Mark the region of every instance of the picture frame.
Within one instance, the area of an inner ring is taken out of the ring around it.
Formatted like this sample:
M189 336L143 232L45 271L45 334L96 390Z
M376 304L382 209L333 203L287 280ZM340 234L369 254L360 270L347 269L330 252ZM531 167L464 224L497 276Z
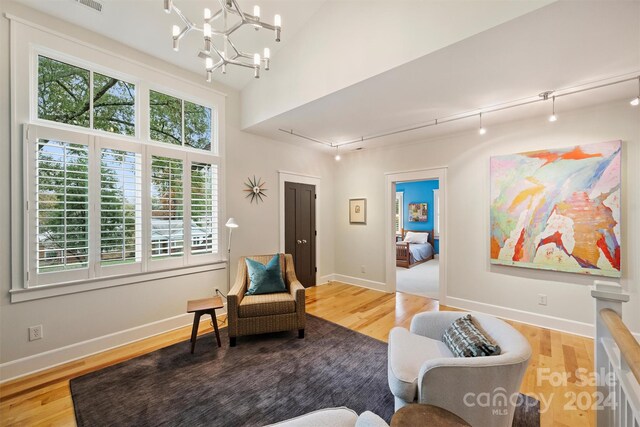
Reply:
M359 198L355 199L349 199L349 220L350 224L366 224L366 198Z
M427 222L428 218L428 207L426 202L422 202L418 203L408 203L408 222Z

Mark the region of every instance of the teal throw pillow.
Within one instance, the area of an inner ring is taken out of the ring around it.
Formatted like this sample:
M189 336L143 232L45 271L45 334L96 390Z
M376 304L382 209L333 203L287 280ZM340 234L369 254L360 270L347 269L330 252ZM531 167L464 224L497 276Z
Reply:
M247 267L250 281L248 290L244 295L253 295L286 292L286 287L282 277L279 255L275 255L266 265L254 260L247 258L245 260Z

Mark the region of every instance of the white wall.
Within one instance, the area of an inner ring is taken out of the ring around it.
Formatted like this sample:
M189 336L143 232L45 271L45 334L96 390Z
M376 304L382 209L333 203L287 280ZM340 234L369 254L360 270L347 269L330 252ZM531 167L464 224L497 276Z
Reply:
M216 286L226 291L226 273L224 269L203 273L12 304L9 298L11 283L11 260L21 253L11 253L10 229L21 225L11 223L10 206L10 169L22 165L10 165L9 40L9 21L3 16L0 21L0 164L0 251L4 256L0 257L0 381L8 378L145 336L190 323L192 318L184 313L187 300L210 296ZM305 172L325 178L327 191L331 190L331 158L287 144L254 136L240 131L240 101L238 92L222 85L214 85L214 89L227 93L226 112L226 204L229 213L235 216L241 226L234 234L234 253L232 278L235 274L235 263L239 254L276 252L279 245L277 189L277 169ZM52 18L11 2L1 2L0 12L8 12L89 43L168 72L201 86L201 97L207 97L207 89L202 77L170 65L96 34ZM244 197L242 180L253 174L266 179L269 197L263 205L250 205ZM324 238L331 242L331 202L327 199L317 217L327 232ZM320 271L334 271L332 249L327 246L321 249L323 264L318 266ZM43 324L44 339L28 342L28 327ZM220 247L226 248L224 237ZM233 72L247 71L239 68Z
M640 280L640 130L640 110L629 106L627 99L616 102L587 109L563 113L557 123L550 123L543 117L491 127L483 138L473 131L436 140L423 141L402 147L366 150L345 155L336 170L335 204L336 210L335 258L337 274L385 283L384 236L384 173L432 167L447 166L447 249L448 303L465 308L480 310L588 334L594 321L594 305L588 289L595 277L510 267L489 265L489 156L619 139L624 140L623 223L622 283L632 294L632 300L625 305L625 320L633 331L640 331L640 315L638 311ZM348 198L366 197L368 204L368 223L366 227L349 225L347 214ZM548 306L537 305L538 293L548 294ZM367 273L361 274L360 266L365 264Z

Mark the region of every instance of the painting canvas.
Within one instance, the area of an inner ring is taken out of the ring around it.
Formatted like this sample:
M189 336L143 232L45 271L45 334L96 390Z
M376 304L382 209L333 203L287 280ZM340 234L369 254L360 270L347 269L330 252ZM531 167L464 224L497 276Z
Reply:
M490 175L491 184L490 233L491 263L498 264L615 277L621 277L620 257L621 141L608 142L576 146L562 149L544 150L495 157L491 159Z
M409 222L427 222L427 203L408 203L408 218Z
M349 199L349 220L351 224L366 224L366 199L362 198L363 199Z

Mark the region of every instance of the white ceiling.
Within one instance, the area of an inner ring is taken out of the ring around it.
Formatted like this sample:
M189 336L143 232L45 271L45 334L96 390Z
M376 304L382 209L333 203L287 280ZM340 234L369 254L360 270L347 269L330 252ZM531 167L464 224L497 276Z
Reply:
M91 30L176 65L204 75L204 60L197 58L197 54L203 46L203 40L195 33L191 33L181 41L179 53L172 51L171 26L182 23L175 13L169 15L164 12L162 0L97 0L104 5L101 14L72 0L15 0L32 8ZM276 44L274 33L266 30L256 31L246 26L236 32L233 37L234 45L247 52L262 52L264 47L269 47L273 55L287 43L307 22L326 0L238 0L242 10L252 13L254 3L260 5L263 21L272 23L274 14L281 14L283 27L281 41ZM200 22L205 6L215 11L219 9L218 0L174 0L176 6L190 19L195 22ZM226 75L214 72L214 79L239 90L254 78L252 70L244 68L234 68L233 72L228 71Z
M502 102L534 97L542 91L567 88L616 76L640 73L640 1L558 1L409 62L265 120L245 130L279 140L321 149L322 145L279 132L282 128L333 143L374 135L467 111L476 110ZM100 0L104 6L101 14L70 0L16 0L33 8L87 28L194 72L203 73L203 62L195 57L203 42L193 34L181 43L181 50L177 53L171 49L170 27L179 19L163 12L161 0ZM247 11L255 2L261 6L263 18L279 12L283 18L283 42L275 43L271 32L261 30L258 35L250 28L235 39L244 50L259 50L268 45L275 54L278 49L287 49L287 41L310 30L305 27L326 1L322 0L238 0ZM476 131L478 119L468 119L351 145L349 149L408 142L455 132ZM564 111L614 99L626 99L636 95L637 83L632 82L557 100L559 116ZM548 113L549 106L540 103L483 116L487 127L503 122ZM216 74L215 79L239 90L254 78L249 69L235 69L225 75ZM173 0L194 21L205 7L218 3L214 0ZM296 50L292 43L293 59L280 67L296 67ZM348 25L348 20L336 20L336 25ZM361 2L369 7L377 7L375 2ZM487 7L494 7L496 2L487 1ZM334 64L339 67L341 58L336 57ZM370 31L380 31L380 27L372 26ZM270 84L267 77L258 83ZM421 25L419 20L405 25ZM313 50L306 49L307 55L313 55ZM406 28L411 35L416 28ZM451 17L451 25L455 25L455 17Z
M321 149L321 145L280 132L281 128L329 142L337 143L377 134L512 100L535 97L544 90L557 90L620 75L638 75L640 71L640 1L607 2L603 1L581 2L565 1L549 5L433 53L262 122L246 130L265 136ZM626 102L637 95L638 81L630 82L578 95L559 98L555 105L561 118L562 111L616 99ZM406 142L461 131L476 131L479 119L474 118L354 144L349 149ZM485 128L506 121L550 113L550 102L516 108L483 116Z

